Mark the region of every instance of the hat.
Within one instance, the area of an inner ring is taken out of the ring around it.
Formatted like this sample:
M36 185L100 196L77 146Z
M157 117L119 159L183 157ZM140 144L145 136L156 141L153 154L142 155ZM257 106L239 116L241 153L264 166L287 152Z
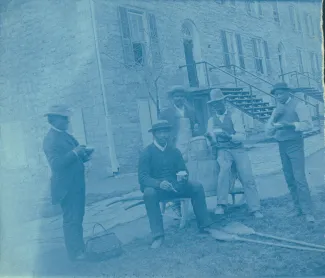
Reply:
M271 92L272 95L273 93L274 95L275 91L280 90L291 90L288 85L288 84L284 82L280 82L280 83L275 84L272 89Z
M213 102L224 100L226 97L222 92L220 89L212 89L210 92L210 100L206 103L208 104L215 103Z
M54 105L49 107L48 112L44 114L44 116L53 115L68 117L71 116L72 112L67 105L60 104L58 105Z
M177 86L173 86L168 92L167 91L168 97L172 97L175 93L181 93L185 96L188 92L188 91L184 86L180 85L175 85Z
M171 125L167 122L169 121L163 120L159 120L161 121L158 121L152 125L152 128L147 131L150 132L154 132L158 130L169 130L171 129Z

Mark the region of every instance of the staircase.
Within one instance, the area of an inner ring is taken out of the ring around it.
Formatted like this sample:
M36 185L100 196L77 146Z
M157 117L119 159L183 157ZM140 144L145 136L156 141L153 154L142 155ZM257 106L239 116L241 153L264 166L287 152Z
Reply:
M324 99L323 92L317 89L310 87L299 87L301 88L296 88L295 91L304 93L305 94L313 98L318 101L323 102L324 102Z
M220 88L224 95L226 95L229 103L238 109L252 117L262 123L265 123L270 117L275 106L271 106L268 102L264 102L262 98L259 98L255 95L251 95L249 91L247 91L242 88Z

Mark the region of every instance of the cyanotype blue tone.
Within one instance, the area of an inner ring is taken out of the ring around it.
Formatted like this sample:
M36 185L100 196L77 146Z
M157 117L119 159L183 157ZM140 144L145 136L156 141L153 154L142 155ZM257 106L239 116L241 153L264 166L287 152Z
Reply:
M325 276L324 106L321 1L247 0L0 0L0 7L0 239L0 272L1 276L48 277L206 277L272 277Z

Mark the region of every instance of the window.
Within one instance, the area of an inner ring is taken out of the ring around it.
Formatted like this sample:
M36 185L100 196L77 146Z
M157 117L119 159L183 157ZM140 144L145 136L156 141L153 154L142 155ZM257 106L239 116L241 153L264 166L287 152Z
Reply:
M304 72L304 68L303 57L302 50L298 48L297 50L298 64L298 69L300 73L303 73Z
M311 72L314 77L318 77L318 75L320 71L320 67L318 59L316 53L312 52L308 53L310 54Z
M252 16L261 17L263 16L263 12L262 7L260 0L246 0L246 9L249 15L250 14Z
M151 55L153 64L160 63L161 59L155 16L152 14L150 14L146 17L143 12L132 9L127 9L123 7L119 7L120 24L121 28L122 40L124 55L125 64L129 66L138 65L138 66L143 65L148 62L149 55ZM145 23L147 18L147 24Z
M280 22L279 14L278 9L278 5L277 0L275 0L271 2L273 9L273 18L275 22Z
M306 31L308 35L313 37L314 35L315 37L315 31L313 21L311 15L307 13L306 12L304 17L305 19Z
M242 68L245 69L244 55L242 45L241 38L240 34L235 34L234 32L221 30L221 37L223 49L224 57L224 64L229 70L231 65L238 65Z
M300 17L294 6L290 6L289 9L289 13L291 24L293 31L298 32L302 32L301 23Z
M270 58L268 45L267 42L259 38L253 38L252 40L253 54L256 72L262 74L266 74L270 75L272 70L271 67L271 62Z

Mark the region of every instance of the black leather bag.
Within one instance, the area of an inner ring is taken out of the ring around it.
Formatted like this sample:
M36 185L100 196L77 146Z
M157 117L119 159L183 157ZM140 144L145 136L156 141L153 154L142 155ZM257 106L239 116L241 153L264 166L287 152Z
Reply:
M118 238L115 233L107 231L100 223L96 223L93 227L93 234L91 238L87 240L86 245L86 251L89 256L90 260L98 261L102 260L106 260L112 258L120 256L123 252L122 247L122 243ZM95 228L99 226L102 228L103 232L95 235Z

